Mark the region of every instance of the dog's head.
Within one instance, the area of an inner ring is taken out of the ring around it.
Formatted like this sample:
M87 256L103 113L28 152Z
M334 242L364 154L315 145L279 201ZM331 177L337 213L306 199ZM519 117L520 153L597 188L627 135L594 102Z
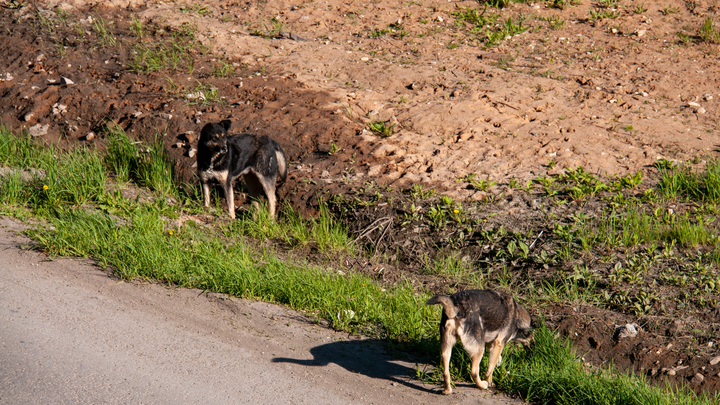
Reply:
M228 149L227 144L227 132L230 128L231 124L230 120L224 120L219 123L207 123L202 129L199 144L209 149L213 155L227 153Z

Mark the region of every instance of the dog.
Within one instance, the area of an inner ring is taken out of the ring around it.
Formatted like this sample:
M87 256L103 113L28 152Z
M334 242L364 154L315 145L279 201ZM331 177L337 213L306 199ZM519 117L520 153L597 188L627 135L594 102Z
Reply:
M450 360L453 347L459 338L471 358L471 375L477 387L484 390L492 385L492 374L505 345L511 340L525 341L531 329L531 319L527 310L507 294L492 290L465 290L449 296L437 295L427 301L426 305L442 304L443 310L440 326L442 360L444 369L444 394L451 394ZM487 344L491 345L485 382L479 379L479 366Z
M217 181L223 188L231 218L235 219L235 210L233 184L238 177L242 176L250 195L256 199L253 204L259 211L260 207L257 199L264 193L268 200L270 218L274 220L276 208L276 187L284 183L287 176L287 169L285 155L279 144L274 140L266 136L250 134L227 135L232 123L228 120L224 120L219 123L208 123L202 128L197 149L197 170L202 186L204 206L208 208L210 201L210 181Z

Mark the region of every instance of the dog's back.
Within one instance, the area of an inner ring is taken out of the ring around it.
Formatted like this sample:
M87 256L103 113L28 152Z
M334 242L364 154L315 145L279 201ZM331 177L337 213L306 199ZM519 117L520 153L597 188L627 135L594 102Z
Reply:
M235 178L242 173L247 171L247 168L253 168L256 172L268 177L277 176L281 183L286 181L287 174L286 161L284 153L278 142L268 136L243 133L228 137L228 142L231 147L233 167L233 174Z
M525 331L529 330L531 320L528 312L510 296L504 293L492 290L465 290L449 296L439 295L433 297L425 303L428 305L441 304L443 308L443 324L446 319L458 318L467 320L482 319L481 326L486 332L494 332L509 328L513 330Z

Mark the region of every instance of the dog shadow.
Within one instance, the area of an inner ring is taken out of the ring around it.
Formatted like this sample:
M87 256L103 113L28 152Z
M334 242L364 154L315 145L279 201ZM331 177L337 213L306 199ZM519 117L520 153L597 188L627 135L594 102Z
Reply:
M272 362L279 363L291 363L303 366L316 367L322 367L333 363L353 373L357 373L373 378L386 380L428 393L438 392L437 388L427 387L417 377L416 369L409 365L414 363L410 358L399 359L385 354L385 343L378 340L366 339L334 342L313 347L310 351L314 359L273 358Z

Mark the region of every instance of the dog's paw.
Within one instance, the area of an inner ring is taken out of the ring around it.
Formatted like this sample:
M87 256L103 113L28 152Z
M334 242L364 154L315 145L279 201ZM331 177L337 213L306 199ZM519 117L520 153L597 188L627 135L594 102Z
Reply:
M452 389L448 387L443 390L443 394L445 395L449 395L452 394Z
M487 381L479 381L477 384L478 388L483 389L483 390L488 389L489 385Z

